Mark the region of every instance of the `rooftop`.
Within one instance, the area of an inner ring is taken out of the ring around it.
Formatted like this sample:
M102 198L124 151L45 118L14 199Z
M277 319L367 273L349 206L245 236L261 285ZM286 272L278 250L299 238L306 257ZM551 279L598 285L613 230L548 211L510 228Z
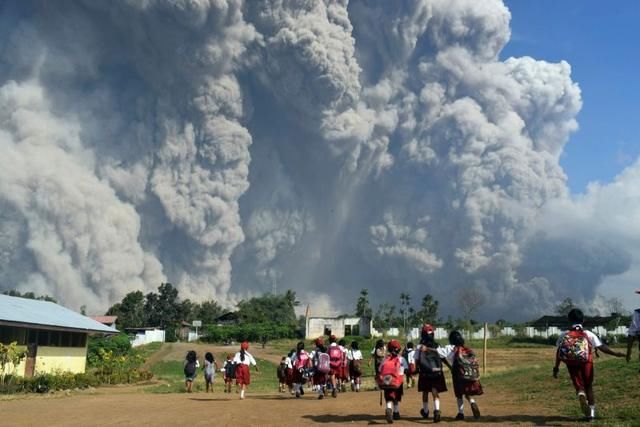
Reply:
M25 327L39 327L43 329L52 328L61 328L88 332L119 333L115 328L108 327L97 321L57 304L51 302L10 296L4 295L0 295L0 324L20 324Z

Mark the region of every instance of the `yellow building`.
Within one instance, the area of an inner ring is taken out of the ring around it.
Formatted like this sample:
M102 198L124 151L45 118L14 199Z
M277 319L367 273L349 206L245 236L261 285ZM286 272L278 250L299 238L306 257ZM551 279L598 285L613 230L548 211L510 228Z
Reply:
M52 302L0 295L0 343L7 345L16 341L27 353L27 357L16 367L7 367L6 371L12 374L29 377L39 373L65 372L80 373L85 372L88 335L97 333L108 334L117 334L117 330Z

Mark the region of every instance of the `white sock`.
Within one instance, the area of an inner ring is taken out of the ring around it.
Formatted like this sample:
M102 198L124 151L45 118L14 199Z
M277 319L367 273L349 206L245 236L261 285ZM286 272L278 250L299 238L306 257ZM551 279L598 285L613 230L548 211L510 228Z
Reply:
M400 404L396 403L394 405L394 412L399 413L399 405Z
M319 386L318 389L318 394L320 395L324 393L324 392L323 388Z
M428 401L424 401L423 404L423 411L426 413L430 412L429 411L429 406Z
M386 404L387 409L392 409L393 407L393 402L391 401L387 401Z
M464 413L464 400L461 398L457 398L458 412L459 413Z
M595 405L591 405L589 406L590 410L590 417L595 417Z
M245 394L245 390L241 390L240 396L242 400L243 397L244 399Z
M470 403L475 403L475 399L471 398L470 400L469 398Z
M440 402L439 398L434 398L434 410L435 410L439 411L440 409Z

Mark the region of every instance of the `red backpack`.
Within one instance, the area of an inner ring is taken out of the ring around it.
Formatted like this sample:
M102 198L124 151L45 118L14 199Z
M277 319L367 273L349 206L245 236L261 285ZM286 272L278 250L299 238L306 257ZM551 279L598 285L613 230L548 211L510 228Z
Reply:
M466 347L461 346L456 348L456 353L453 365L455 370L457 370L459 377L466 381L475 381L479 380L480 376L479 363L473 350Z
M303 351L299 354L298 354L296 359L294 368L297 370L301 369L306 368L308 363L309 357L307 351Z
M385 358L380 367L378 375L376 379L378 386L382 389L388 389L395 390L402 386L404 379L404 371L399 356L390 356Z
M330 346L329 349L330 364L331 368L339 368L342 364L342 352L339 346Z
M558 348L558 358L568 365L574 365L585 364L590 361L591 349L587 334L581 329L569 330L563 337Z

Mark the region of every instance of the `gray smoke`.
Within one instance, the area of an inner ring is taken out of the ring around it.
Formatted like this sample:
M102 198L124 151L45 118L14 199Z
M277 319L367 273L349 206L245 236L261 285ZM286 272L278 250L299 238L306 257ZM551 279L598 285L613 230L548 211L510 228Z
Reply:
M151 291L164 279L177 285L182 296L198 300L215 298L228 305L244 296L271 290L272 286L295 289L304 301L348 312L360 288L369 288L374 302L397 299L400 292L409 292L416 301L429 292L443 303L444 314L457 314L456 293L475 286L490 297L477 316L522 318L543 312L568 295L582 303L591 303L604 280L635 269L638 235L622 230L640 205L628 201L628 193L637 188L639 165L633 166L609 186L595 186L579 198L569 195L559 159L581 108L580 91L566 62L553 64L526 57L500 61L498 55L510 36L510 14L501 1L446 0L356 1L336 0L227 0L67 1L15 1L0 3L0 286L52 294L69 306L87 304L91 310L103 310L133 289ZM625 211L612 208L612 202L631 204ZM600 222L614 211L618 221Z

